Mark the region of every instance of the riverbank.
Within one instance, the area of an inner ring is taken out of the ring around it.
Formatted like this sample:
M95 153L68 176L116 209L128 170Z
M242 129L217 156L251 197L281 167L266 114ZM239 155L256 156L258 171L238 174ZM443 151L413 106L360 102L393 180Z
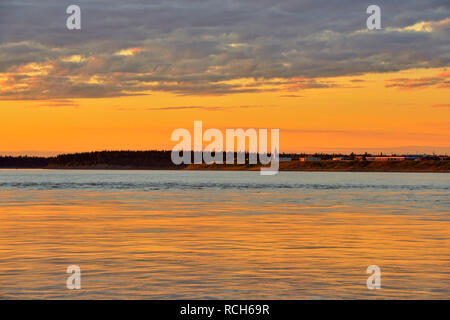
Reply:
M430 160L426 161L388 161L384 162L354 161L331 161L309 162L292 161L288 162L281 162L279 171L290 171L329 172L427 172L450 173L450 161L443 161ZM258 170L262 167L258 165L189 165L184 170L221 170L244 171L249 171Z
M290 161L292 162L284 162L280 163L279 171L287 172L292 171L319 172L397 172L450 173L450 161L412 161L390 162L345 161L332 161L310 162ZM178 170L201 171L259 171L262 165L221 165L217 164L211 165L202 164L200 165L176 166L172 165L168 166L164 165L142 166L129 166L105 164L96 164L94 165L53 165L38 167L22 167L18 166L10 167L0 167L0 169L44 169L67 170Z
M231 165L219 164L209 165L205 164L195 165L176 165L172 163L170 151L104 151L98 152L60 155L55 157L0 157L0 169L66 169L89 170L199 170L222 171L259 171L262 165ZM427 172L450 173L450 160L424 159L420 161L409 160L399 161L334 161L330 160L314 161L303 161L295 160L279 163L279 171L342 172Z

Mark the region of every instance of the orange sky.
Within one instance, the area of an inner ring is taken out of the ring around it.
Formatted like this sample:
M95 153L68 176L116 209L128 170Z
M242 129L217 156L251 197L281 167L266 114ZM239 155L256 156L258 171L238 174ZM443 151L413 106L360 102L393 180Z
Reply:
M131 4L116 0L106 7L102 1L85 1L80 4L80 30L67 29L65 5L50 0L2 3L0 25L0 154L46 154L108 150L129 150L170 149L177 143L170 140L172 132L179 128L193 129L194 121L202 121L204 128L232 129L243 128L280 129L280 152L314 152L429 153L450 154L450 68L449 61L450 27L450 7L442 5L431 6L421 0L413 0L403 3L384 1L379 4L381 28L370 30L367 26L367 4L356 0L314 2L285 0L253 1L135 1Z
M450 91L437 85L411 87L410 84L426 82L438 78L448 79L449 72L444 69L414 69L401 72L321 79L317 82L335 83L334 87L315 89L302 89L302 79L295 79L287 84L281 84L274 80L266 85L268 92L200 96L185 96L155 91L141 96L93 99L72 99L68 101L1 101L0 116L2 120L0 150L4 153L24 152L35 153L89 151L111 149L169 149L176 144L170 141L172 130L179 128L186 128L193 132L193 120L202 120L204 128L280 128L280 150L285 151L325 151L396 150L400 152L430 152L430 147L437 152L450 152L450 124L449 111ZM250 78L236 81L252 83ZM399 82L405 87L389 86Z

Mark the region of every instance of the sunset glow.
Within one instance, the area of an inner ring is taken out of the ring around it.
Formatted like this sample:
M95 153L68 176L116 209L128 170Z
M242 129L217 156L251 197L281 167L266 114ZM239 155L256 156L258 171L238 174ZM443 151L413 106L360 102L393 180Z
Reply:
M0 150L2 154L44 154L111 149L124 150L171 149L170 133L177 128L191 128L194 120L202 120L206 127L224 128L279 128L281 152L348 152L355 151L423 153L450 153L450 134L449 130L450 72L447 62L450 18L441 16L431 19L419 18L398 24L394 20L386 21L384 30L367 31L357 21L364 22L364 17L353 13L351 22L338 19L334 30L330 25L311 22L308 26L290 18L287 11L296 9L301 17L316 9L300 5L296 7L280 4L279 9L286 15L284 41L278 41L276 31L262 27L250 33L245 27L252 29L260 23L241 20L235 25L213 26L170 25L152 13L151 8L145 8L148 15L162 23L157 27L133 8L122 9L128 37L122 37L117 28L109 31L107 22L88 20L82 30L74 32L49 26L47 31L51 38L39 34L13 33L9 27L3 28L4 40L0 42L0 117L2 121ZM93 15L101 16L98 5L85 5L85 10ZM26 16L30 13L7 4L4 10ZM176 16L191 8L170 9L160 5ZM104 33L103 41L98 41L94 34ZM213 7L207 6L204 12L215 11ZM287 30L298 30L297 36Z

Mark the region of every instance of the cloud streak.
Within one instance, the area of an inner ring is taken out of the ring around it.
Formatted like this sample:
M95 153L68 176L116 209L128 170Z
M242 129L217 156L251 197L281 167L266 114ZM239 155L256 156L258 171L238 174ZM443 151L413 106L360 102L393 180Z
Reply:
M450 88L450 70L439 73L435 76L431 77L411 78L402 78L390 79L386 85L386 87L391 88L393 87L405 90L409 90L429 88L430 87L443 88L447 89Z

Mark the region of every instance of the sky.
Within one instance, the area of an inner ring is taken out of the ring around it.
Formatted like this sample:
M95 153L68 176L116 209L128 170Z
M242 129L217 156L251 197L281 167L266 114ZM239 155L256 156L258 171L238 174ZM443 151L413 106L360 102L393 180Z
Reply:
M450 153L450 2L446 0L371 1L351 0L157 0L107 0L72 1L50 0L0 0L0 154L49 154L103 150L128 150L171 149L176 143L169 138L175 129L185 128L193 132L193 121L202 120L204 129L251 128L280 129L280 151L285 152L349 152ZM366 9L372 3L381 7L382 30L368 30ZM81 7L81 30L68 30L66 8L73 3Z

